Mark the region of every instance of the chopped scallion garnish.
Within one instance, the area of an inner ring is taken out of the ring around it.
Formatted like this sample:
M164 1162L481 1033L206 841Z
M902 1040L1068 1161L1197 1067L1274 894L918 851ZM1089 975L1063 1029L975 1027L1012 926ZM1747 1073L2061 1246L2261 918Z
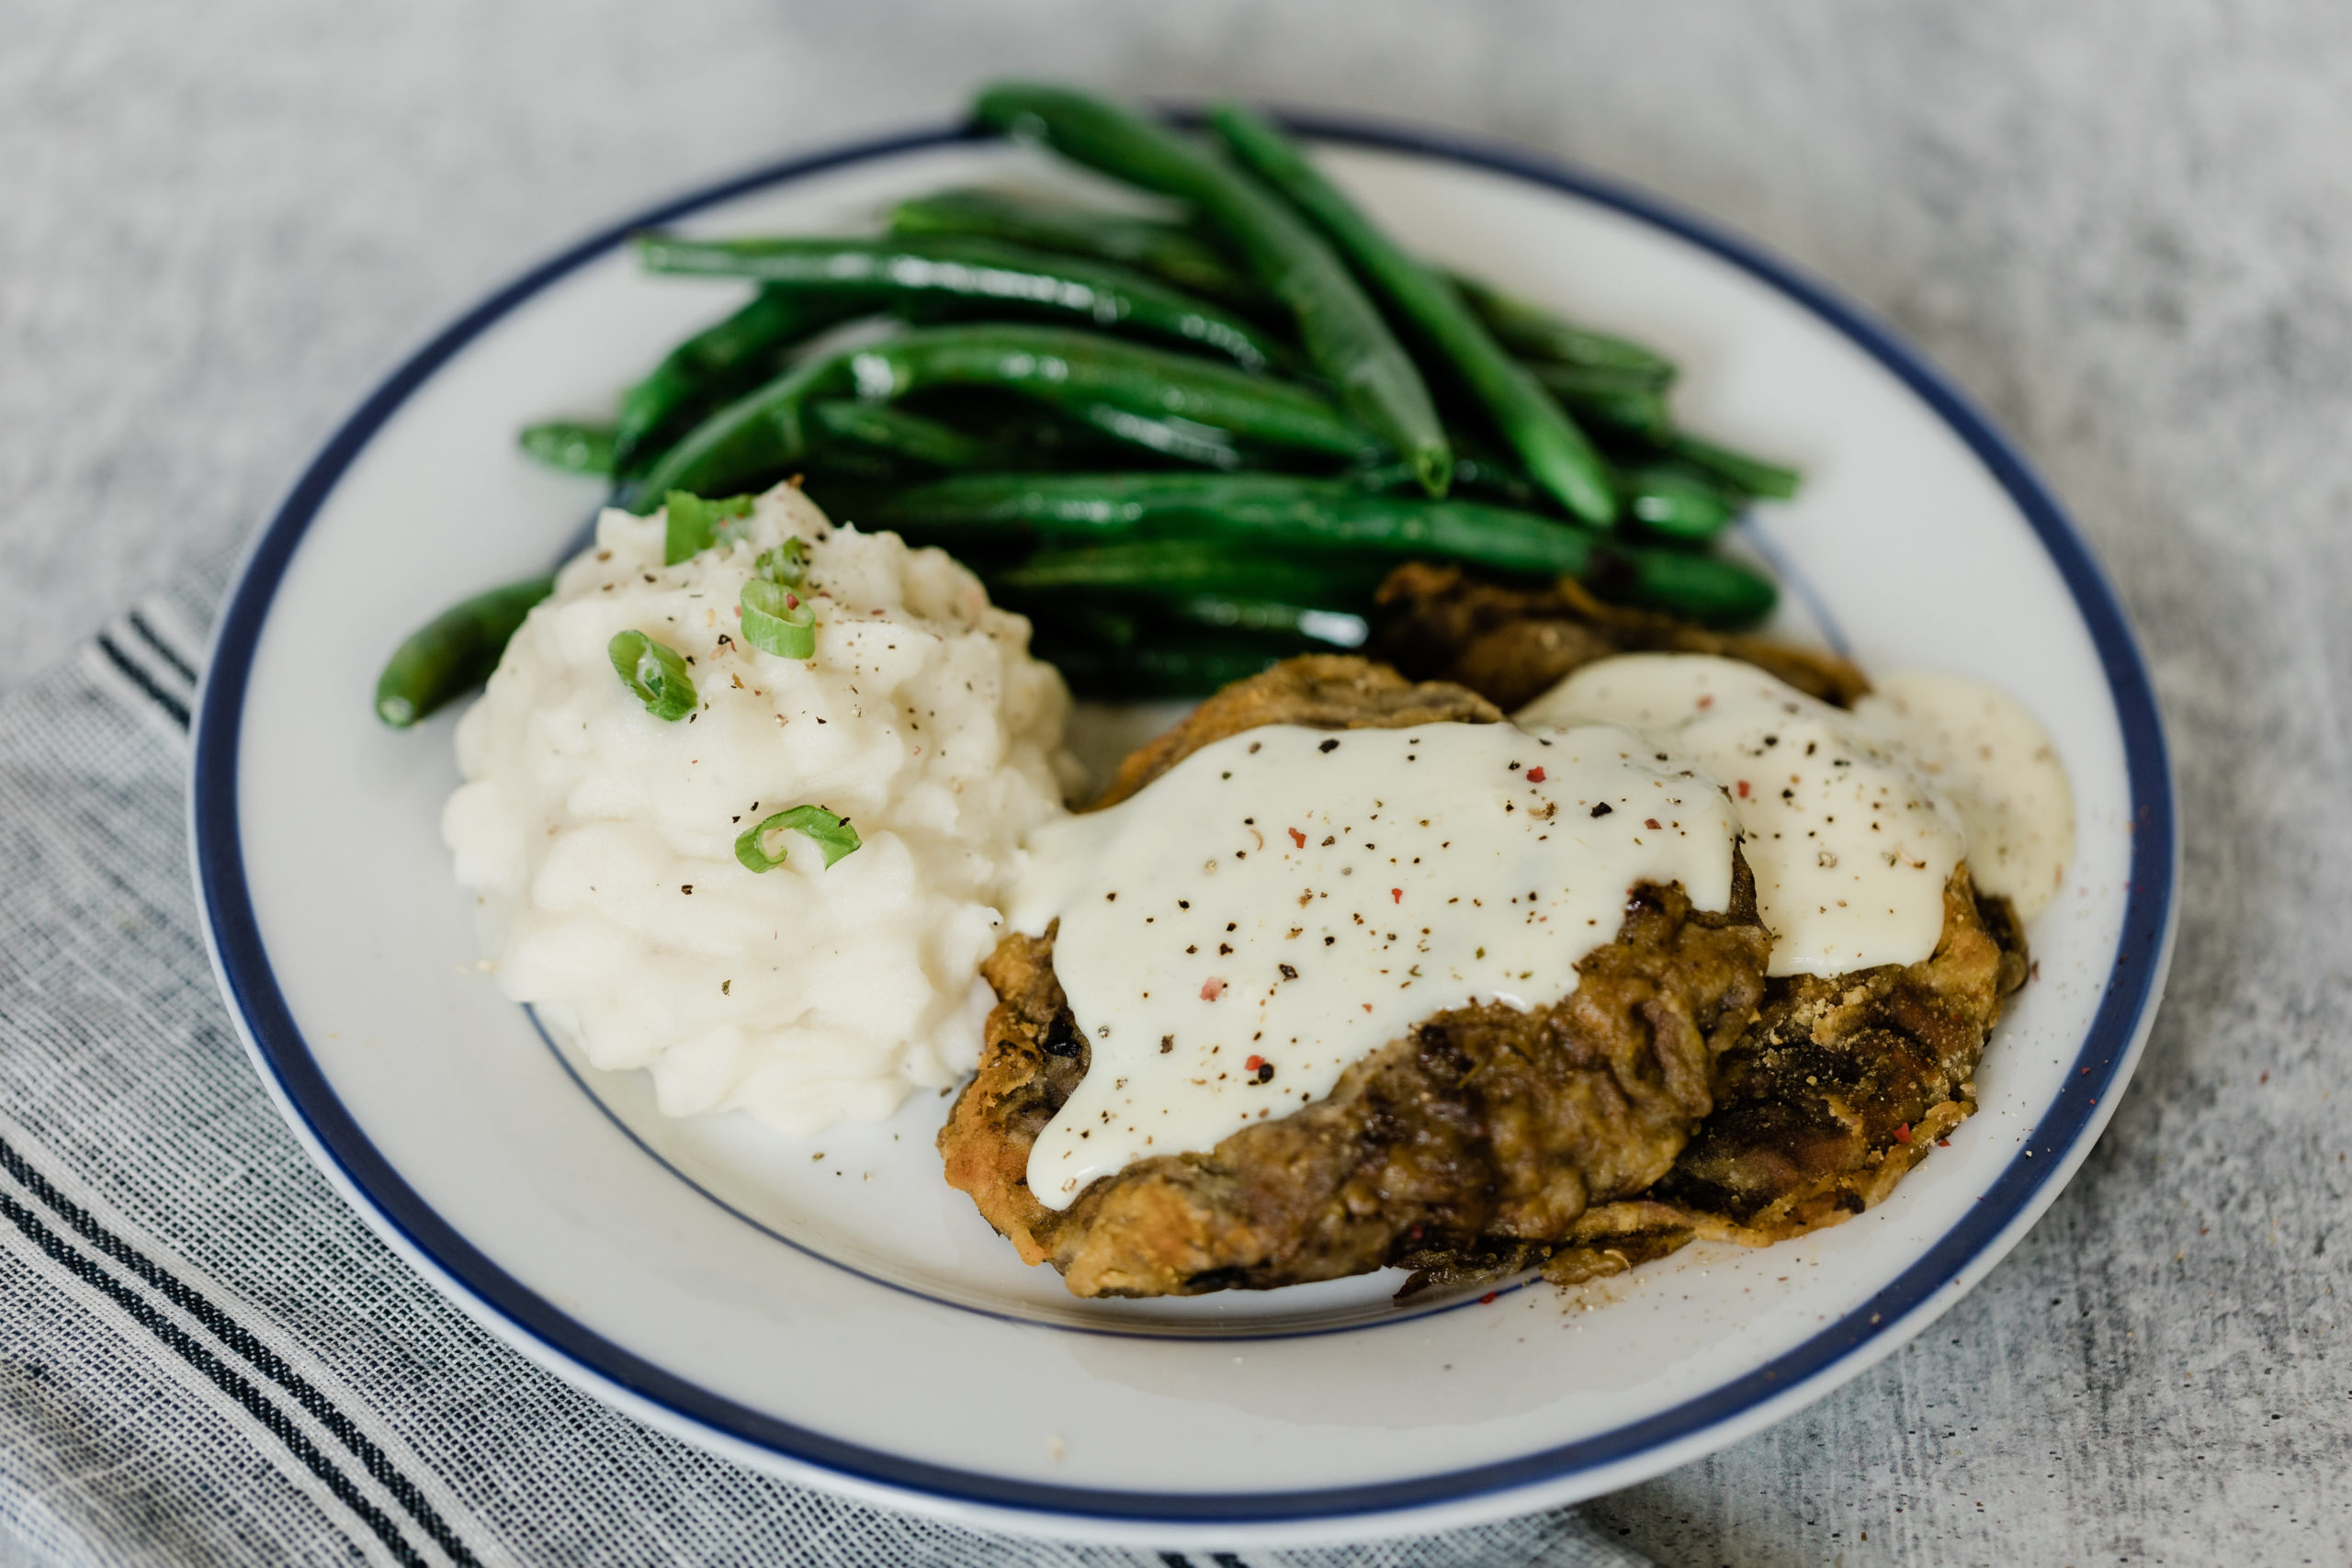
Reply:
M764 577L748 580L740 595L742 638L757 649L783 657L800 660L812 658L815 647L812 607L786 587Z
M693 710L698 698L685 661L676 651L638 631L626 630L616 635L608 645L608 656L623 682L656 718L676 721Z
M797 588L804 583L807 562L807 548L804 541L796 536L787 538L776 547L760 555L754 564L757 575L771 581Z
M756 499L749 494L707 501L682 491L670 491L665 497L665 565L676 565L719 541L724 526L731 521L750 517Z
M785 863L785 849L780 844L772 854L767 848L772 835L787 831L800 832L820 847L828 867L860 847L860 838L849 822L820 806L803 805L773 814L739 836L734 848L738 860L753 873L764 873Z

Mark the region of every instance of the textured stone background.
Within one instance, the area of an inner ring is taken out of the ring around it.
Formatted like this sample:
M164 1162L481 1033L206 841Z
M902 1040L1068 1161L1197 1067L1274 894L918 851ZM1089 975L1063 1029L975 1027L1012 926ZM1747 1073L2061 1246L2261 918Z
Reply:
M1141 93L1230 93L1430 120L1501 136L1642 182L1749 231L1891 319L1985 401L2055 480L2117 576L2152 654L2185 793L2188 901L2169 997L2141 1076L2086 1170L2024 1246L1921 1342L1807 1413L1712 1459L1595 1505L1596 1517L1668 1564L2352 1561L2352 1348L2346 1342L2347 1141L2331 1095L2344 1079L2352 842L2352 13L2342 0L1702 4L1059 3L796 5L218 0L205 6L0 0L0 688L22 679L142 587L228 552L351 404L431 328L552 246L656 196L777 152L951 113L974 78L998 72L1069 74Z

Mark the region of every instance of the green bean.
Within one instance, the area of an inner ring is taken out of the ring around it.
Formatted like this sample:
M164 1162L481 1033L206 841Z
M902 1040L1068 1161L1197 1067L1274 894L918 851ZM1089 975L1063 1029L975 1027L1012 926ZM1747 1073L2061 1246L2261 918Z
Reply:
M650 512L668 491L718 492L737 489L801 460L808 450L804 415L808 403L825 394L845 390L839 355L805 361L710 414L662 452L626 502L640 513Z
M1193 634L1179 641L1148 641L1128 649L1108 649L1045 636L1033 645L1033 651L1056 666L1074 693L1080 696L1114 701L1204 696L1232 682L1258 673L1275 662L1311 647L1295 639L1262 637L1233 633L1215 637Z
M808 451L784 473L768 479L799 477L807 487L814 488L838 481L858 484L894 484L919 483L939 476L935 468L906 464L872 449L830 441L814 441ZM633 489L614 503L634 506Z
M1114 438L1186 463L1229 471L1243 468L1245 455L1223 430L1180 418L1159 418L1105 404L1086 404L1074 411L1080 423Z
M1736 515L1746 495L1696 468L1673 459L1643 461L1610 470L1611 481L1627 513L1653 530L1686 539L1710 538ZM1457 434L1454 484L1458 491L1471 491L1523 510L1539 502L1538 493L1524 475L1503 458L1478 451ZM1394 491L1411 485L1413 477L1401 462L1356 469L1349 478L1367 490Z
M1530 371L1499 346L1449 284L1400 248L1308 162L1301 151L1267 121L1241 106L1227 103L1211 109L1210 124L1241 162L1309 218L1395 314L1411 325L1476 400L1535 483L1573 515L1600 527L1614 522L1619 504L1604 462L1589 439Z
M650 270L661 273L746 277L802 291L833 291L894 301L942 298L961 303L1074 315L1102 330L1133 331L1212 349L1250 370L1265 370L1283 355L1277 342L1260 328L1211 304L1185 296L1131 268L990 241L955 236L870 240L788 237L705 241L651 233L639 239L639 258Z
M1233 550L1221 543L1162 537L1080 548L1045 550L1009 569L990 574L990 583L1019 592L1060 590L1116 590L1153 599L1180 599L1205 595L1284 601L1309 606L1345 606L1367 603L1385 570L1385 562L1365 563L1329 554L1303 556Z
M1071 590L1023 593L1013 589L999 598L1000 606L1022 612L1037 624L1056 630L1083 632L1089 639L1117 649L1132 648L1148 635L1176 626L1250 633L1337 648L1361 648L1369 638L1369 625L1363 615L1351 611L1224 592L1186 593L1165 596L1137 595L1109 604L1097 592Z
M854 390L844 372L845 359L839 355L805 361L712 413L665 450L626 502L635 511L647 513L669 491L721 491L751 484L802 462L809 454L808 408L811 403ZM872 470L885 477L896 471L888 464L876 464Z
M615 457L615 434L613 426L569 421L552 421L528 425L520 433L519 445L526 454L551 468L577 474L605 476L613 472Z
M1014 592L999 601L1000 606L1026 615L1038 636L1055 640L1075 640L1102 648L1123 649L1134 647L1147 633L1144 618L1136 607L1114 605L1094 594L1045 594L1023 596Z
M383 668L377 684L374 705L381 721L395 728L409 728L449 701L485 682L497 664L507 643L531 609L553 592L554 577L544 576L487 591L451 606L404 639Z
M885 401L937 387L976 386L1012 391L1069 412L1099 404L1153 418L1184 419L1267 446L1346 457L1361 455L1369 438L1317 394L1304 388L1246 374L1200 359L1081 331L1046 327L972 326L922 331L846 352L839 357L849 384L866 400Z
M1453 500L1439 502L1367 492L1351 481L1259 473L1220 474L978 474L891 491L835 493L836 503L863 526L888 526L922 541L962 549L1034 536L1061 545L1111 546L1135 540L1179 539L1233 556L1270 550L1353 552L1360 561L1410 558L1453 559L1505 572L1589 578L1628 597L1716 624L1744 624L1769 612L1776 593L1770 581L1734 561L1611 541L1581 528L1528 512Z
M1465 303L1505 347L1524 358L1595 370L1616 371L1642 378L1641 384L1662 389L1676 378L1674 363L1634 343L1573 326L1542 310L1459 274L1452 278Z
M846 399L829 399L813 401L807 410L810 424L826 436L881 454L940 468L965 469L1001 467L989 444L944 423L886 405L871 404Z
M1671 433L1671 413L1663 392L1655 389L1598 388L1577 368L1538 362L1529 367L1534 375L1560 402L1581 417L1610 430L1661 442Z
M1026 469L1072 468L1112 468L1135 461L1138 455L1134 441L1104 431L1076 410L1055 407L1022 396L986 388L968 386L934 389L918 400L922 412L975 437L1006 458L998 468Z
M1250 376L1204 361L1075 330L973 327L913 333L857 351L852 362L856 386L866 398L901 396L936 387L978 386L1019 392L1130 439L1139 439L1108 424L1093 411L1104 407L1148 419L1191 423L1230 437L1279 448L1346 458L1361 457L1372 439L1319 395L1301 386Z
M1752 495L1786 500L1796 495L1802 476L1792 468L1765 461L1677 431L1665 440L1667 451Z
M615 471L626 476L645 466L662 437L775 374L784 353L823 331L876 307L877 299L840 291L822 294L766 288L733 314L680 344L650 374L624 392L613 436Z
M1596 399L1614 396L1632 398L1645 397L1661 403L1667 388L1642 372L1617 367L1594 367L1567 365L1554 361L1532 360L1531 370L1557 396Z
M807 452L806 405L820 398L853 393L871 402L889 401L934 388L969 386L1011 391L1080 415L1099 405L1149 419L1182 419L1268 446L1348 457L1361 455L1366 436L1312 391L1193 357L1085 332L1043 327L977 326L927 330L806 362L713 415L670 449L645 480L636 504L650 507L652 496L671 489L712 494L800 461Z
M1583 576L1594 562L1595 535L1553 518L1476 502L1399 497L1365 491L1351 481L1256 473L1226 476L1171 472L1161 474L1013 474L952 478L928 485L842 497L845 511L862 523L894 527L942 543L1034 535L1059 541L1110 542L1172 534L1223 542L1227 548L1352 549L1376 556L1418 556L1458 559L1507 571Z
M1629 514L1653 531L1681 539L1702 542L1717 536L1737 513L1738 501L1705 473L1679 463L1653 463L1618 471L1616 479Z
M1163 607L1173 619L1196 626L1295 637L1337 648L1359 648L1369 639L1369 625L1361 614L1277 601L1209 594L1187 595L1170 601Z
M1262 465L1228 431L1180 417L1159 418L1109 405L1080 403L1059 408L1023 403L1013 417L976 406L965 397L973 388L935 389L922 398L926 410L940 410L942 418L974 433L1000 460L978 466L997 469L1159 468L1142 455L1148 452L1178 463L1227 470Z
M1147 272L1189 293L1250 313L1261 313L1275 303L1262 287L1193 231L1181 224L987 188L952 188L899 203L888 211L888 228L895 235L963 235L1005 242L1041 250L1090 256Z
M1524 510L1542 503L1534 486L1521 473L1506 462L1491 457L1474 455L1464 451L1458 436L1451 494L1469 491ZM1416 486L1417 479L1408 467L1399 461L1355 468L1349 476L1352 482L1369 491L1389 491Z
M1589 420L1676 458L1747 495L1791 499L1802 481L1797 471L1675 430L1662 386L1641 387L1637 377L1620 369L1588 367L1538 361L1530 366L1537 378L1568 408Z
M1430 494L1442 495L1451 476L1451 450L1426 386L1413 362L1332 250L1270 192L1215 152L1119 106L1084 95L1047 86L1000 84L982 92L974 107L978 119L1001 130L1038 136L1062 154L1125 180L1186 200L1237 246L1255 274L1293 313L1310 360L1337 390L1343 405L1411 462Z
M1661 549L1622 552L1606 584L1616 595L1713 626L1738 626L1754 624L1770 612L1778 594L1770 580L1724 557Z

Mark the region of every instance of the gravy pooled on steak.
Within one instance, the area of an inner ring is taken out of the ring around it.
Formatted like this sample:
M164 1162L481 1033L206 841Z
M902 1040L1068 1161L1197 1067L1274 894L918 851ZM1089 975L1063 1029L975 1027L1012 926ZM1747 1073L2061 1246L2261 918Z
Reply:
M1271 724L1209 744L1127 802L1035 829L1008 912L1013 929L1036 937L1059 921L1055 964L1093 1066L1031 1155L1030 1189L1047 1208L1064 1209L1083 1186L1149 1154L1204 1153L1240 1126L1285 1115L1329 1092L1351 1064L1435 1012L1494 1002L1530 1011L1576 988L1578 961L1616 934L1629 891L1642 884L1679 886L1698 908L1721 913L1729 899L1736 816L1715 783L1630 730L1605 723L1533 735L1513 725L1435 724L1346 731Z
M1703 1235L1758 1246L1862 1213L1974 1107L1973 1073L1989 1031L2028 971L2020 927L2007 899L1980 894L1954 845L1950 855L1900 856L1887 867L1939 879L1899 942L1851 948L1866 965L1824 978L1771 963L1776 939L1822 945L1787 897L1778 934L1764 928L1748 860L1731 850L1729 895L1718 900L1636 872L1615 931L1592 939L1547 992L1458 997L1432 1015L1401 1019L1296 1110L1227 1120L1180 1147L1101 1164L1049 1204L1030 1188L1035 1152L1100 1062L1053 966L1060 931L1096 913L1067 904L1065 925L1006 938L985 969L998 994L980 1068L939 1138L950 1179L1030 1262L1052 1261L1080 1296L1182 1294L1326 1279L1395 1265L1417 1270L1406 1292L1541 1269L1561 1283L1619 1271ZM1491 723L1485 701L1439 682L1418 686L1361 660L1297 660L1223 693L1127 763L1113 798L1122 798L1224 737L1261 726L1413 727L1441 716ZM1827 830L1848 773L1873 754L1836 709L1868 689L1844 662L1740 638L1677 651L1736 656L1827 702L1808 710L1855 759L1810 775L1784 764L1776 805L1758 804L1753 772L1737 808L1747 837ZM1849 852L1916 817L1920 831L1942 832L1950 807L1906 800L1894 782L1853 795L1864 815L1838 831ZM1499 647L1516 639L1514 608L1543 618L1560 607L1534 593L1486 604L1477 585L1431 584L1430 604L1477 600ZM1521 701L1560 682L1561 661L1546 654L1543 685L1481 669L1484 689ZM1875 875L1815 899L1833 927L1836 898L1860 892L1914 902ZM1726 738L1725 757L1777 753L1778 721L1757 736ZM1505 877L1492 890L1506 912L1539 900ZM1644 734L1651 762L1679 768L1673 738ZM1623 652L1596 633L1570 670ZM1152 1108L1086 1106L1095 1126ZM1821 794L1816 820L1797 821L1808 788ZM1714 705L1695 690L1688 705L1702 715ZM1595 799L1588 822L1621 808Z
M1698 908L1678 881L1615 887L1602 905L1615 924L1560 938L1566 963L1521 982L1536 1007L1461 996L1349 1056L1329 1091L1276 1119L1254 1120L1214 1144L1116 1165L1052 1207L1030 1188L1033 1150L1095 1066L1094 1042L1072 1015L1052 965L1056 934L1008 937L986 970L1000 996L979 1073L940 1137L950 1177L1030 1261L1053 1260L1079 1295L1192 1293L1238 1286L1261 1288L1366 1271L1434 1247L1473 1248L1488 1238L1562 1241L1590 1202L1635 1195L1665 1172L1710 1104L1713 1061L1752 1021L1767 949L1744 864L1732 853L1720 795L1708 787L1689 807L1712 824L1715 913ZM1483 719L1482 704L1442 687L1411 688L1393 674L1353 660L1296 660L1213 699L1157 758L1163 771L1219 739L1238 715L1264 727L1308 716L1325 729L1417 724L1434 709ZM1655 810L1600 799L1545 799L1547 749L1522 733L1514 740L1544 777L1504 787L1525 793L1547 826L1608 825L1625 839L1679 840ZM1498 906L1497 926L1549 919L1513 882L1477 894ZM1401 888L1382 877L1374 890L1402 910ZM1385 773L1406 790L1408 763Z

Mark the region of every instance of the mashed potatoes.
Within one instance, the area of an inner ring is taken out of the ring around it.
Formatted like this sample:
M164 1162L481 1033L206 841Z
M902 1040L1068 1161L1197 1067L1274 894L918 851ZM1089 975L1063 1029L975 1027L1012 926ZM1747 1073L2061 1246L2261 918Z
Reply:
M457 735L464 784L448 801L442 826L461 883L478 893L500 985L575 1037L598 1067L650 1071L662 1110L675 1116L739 1107L791 1134L888 1115L913 1088L944 1086L973 1066L991 995L976 968L1000 935L1001 894L1023 835L1062 811L1066 693L1054 671L1028 656L1026 623L990 607L977 579L943 553L834 525L798 491L782 487L761 498L737 541L664 568L664 520L605 512L594 547L562 569L552 598L532 613ZM758 651L742 643L736 605L757 555L794 535L806 542L817 651L806 662ZM633 628L687 656L698 701L687 719L657 719L615 673L606 645ZM815 843L786 833L787 863L761 875L737 862L736 837L764 816L815 803L853 822L862 846L828 868Z

